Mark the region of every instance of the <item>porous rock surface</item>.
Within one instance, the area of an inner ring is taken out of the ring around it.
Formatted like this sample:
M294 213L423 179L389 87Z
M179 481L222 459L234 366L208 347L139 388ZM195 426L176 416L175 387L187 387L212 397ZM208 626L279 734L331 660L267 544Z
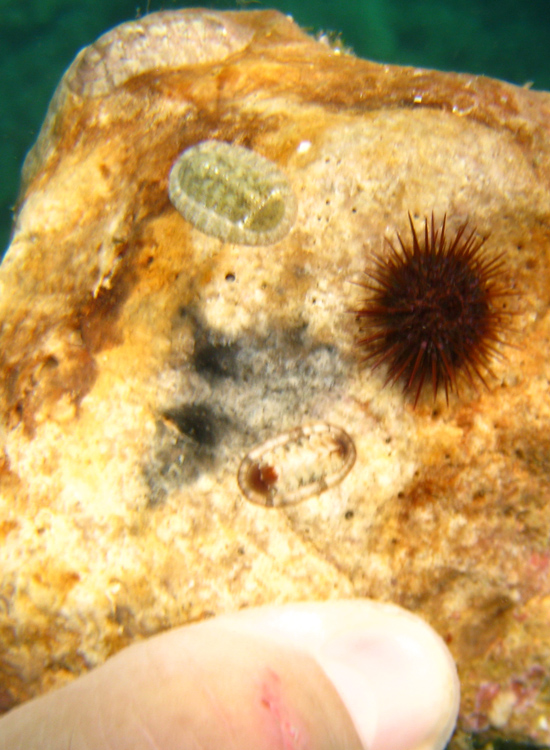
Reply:
M460 727L465 732L493 731L550 743L550 512L550 361L550 96L485 78L373 64L307 35L276 11L221 13L188 10L155 14L116 29L79 54L56 91L42 131L26 162L13 240L0 269L0 409L2 424L0 531L1 706L8 707L76 677L127 644L172 626L262 603L363 596L399 603L424 617L445 638L458 664L463 690ZM491 251L504 253L508 279L519 292L509 346L495 363L489 391L461 384L459 397L422 397L416 408L398 387L383 387L384 373L362 364L356 348L358 285L373 252L384 252L384 236L407 235L407 211L419 227L432 210L454 230L468 217ZM272 160L286 173L297 199L297 216L291 232L275 245L255 247L225 243L188 224L168 201L169 169L183 149L208 138L243 145ZM336 425L351 437L358 455L352 470L338 485L294 505L271 508L249 502L236 484L240 461L258 443L312 422Z

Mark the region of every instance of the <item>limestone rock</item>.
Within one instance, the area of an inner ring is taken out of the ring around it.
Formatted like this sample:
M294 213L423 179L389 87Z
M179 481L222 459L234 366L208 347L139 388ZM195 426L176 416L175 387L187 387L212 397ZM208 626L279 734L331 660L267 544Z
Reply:
M131 642L178 624L261 603L364 596L396 602L422 615L445 638L458 663L463 691L460 727L467 732L496 728L503 734L550 743L550 551L550 361L550 96L485 78L373 64L308 36L277 12L219 13L189 10L155 14L116 29L79 54L56 91L42 131L26 162L13 241L0 269L2 454L0 479L2 704L5 708L73 678ZM407 236L408 211L417 225L432 212L455 230L467 218L492 251L503 252L508 275L518 293L510 346L495 360L489 389L462 386L450 399L423 397L416 408L398 387L384 386L385 373L359 361L355 315L363 273L374 253L384 252L384 237ZM237 245L203 233L180 215L169 201L167 180L181 151L206 139L245 146L274 163L288 180L296 200L296 219L288 234L274 245ZM250 501L238 487L239 466L248 454L241 476L267 498L274 483L286 481L285 497L305 484L314 491L273 507ZM257 456L281 456L284 440L291 440L284 477Z

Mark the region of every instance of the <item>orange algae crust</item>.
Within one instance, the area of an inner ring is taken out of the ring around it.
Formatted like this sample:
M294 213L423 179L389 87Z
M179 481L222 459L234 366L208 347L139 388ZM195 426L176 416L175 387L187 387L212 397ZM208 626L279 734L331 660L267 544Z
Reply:
M186 10L157 13L117 28L80 53L56 90L41 132L25 163L12 243L0 269L0 410L4 426L0 456L1 710L70 680L130 643L172 626L260 603L362 596L397 602L424 617L445 639L458 663L463 693L456 748L464 732L550 743L547 714L550 661L550 512L550 408L548 403L550 318L550 95L482 77L378 65L317 42L276 11L222 13ZM492 255L503 258L503 283L514 286L512 346L490 365L495 374L488 389L466 385L448 396L422 393L416 405L399 387L383 386L388 371L360 363L355 316L365 269L388 251L384 237L407 236L409 211L417 227L433 213L438 226L446 215L450 235L468 220ZM283 174L293 197L292 221L275 244L238 244L241 236L211 236L179 213L169 200L169 174L180 153L205 140L248 148ZM308 431L314 424L320 440L311 451Z

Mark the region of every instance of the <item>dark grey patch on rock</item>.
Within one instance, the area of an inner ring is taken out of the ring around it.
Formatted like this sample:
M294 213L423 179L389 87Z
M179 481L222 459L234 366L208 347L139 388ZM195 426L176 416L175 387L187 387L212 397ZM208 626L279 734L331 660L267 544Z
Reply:
M200 404L186 404L166 410L158 421L154 446L154 454L144 467L143 473L149 489L148 498L148 507L160 506L172 490L191 484L204 472L213 471L217 460L216 448L221 440L225 438L230 426L224 415L217 414L210 407Z
M179 432L188 437L200 446L211 448L215 447L219 441L221 429L221 423L208 405L202 404L184 404L184 405L166 410L163 416L169 421L175 425Z
M214 380L220 378L231 378L235 379L237 376L237 360L239 349L238 344L231 344L206 341L196 343L193 359L194 366L198 374L207 379Z
M338 391L343 387L348 367L337 346L313 340L306 325L299 325L286 330L274 330L264 338L251 333L230 341L218 331L209 329L202 325L200 316L187 309L179 312L174 327L191 325L195 341L194 351L190 358L187 349L173 350L170 359L170 381L181 380L181 389L172 404L166 404L160 413L162 428L158 430L153 456L145 470L151 494L151 505L158 504L170 492L194 481L204 472L221 474L228 468L236 472L241 459L253 446L277 434L326 417L326 403L332 400L339 400ZM173 341L182 340L176 334Z

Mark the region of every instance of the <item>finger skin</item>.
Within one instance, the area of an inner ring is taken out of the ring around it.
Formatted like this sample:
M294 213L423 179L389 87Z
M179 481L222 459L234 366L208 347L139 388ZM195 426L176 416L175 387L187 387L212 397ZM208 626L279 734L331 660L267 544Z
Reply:
M312 655L336 688L353 720L363 746L371 750L444 750L456 724L460 703L460 683L452 655L443 640L423 619L396 605L373 600L357 599L308 602L276 607L266 606L223 616L224 626L253 634L261 631L263 637L278 643L291 643L293 647Z
M248 633L235 632L216 620L180 628L128 648L99 668L68 686L15 709L0 721L0 750L102 750L109 748L124 750L241 750L248 748L267 750L361 750L362 746L347 712L335 689L312 657L287 646L265 641Z

